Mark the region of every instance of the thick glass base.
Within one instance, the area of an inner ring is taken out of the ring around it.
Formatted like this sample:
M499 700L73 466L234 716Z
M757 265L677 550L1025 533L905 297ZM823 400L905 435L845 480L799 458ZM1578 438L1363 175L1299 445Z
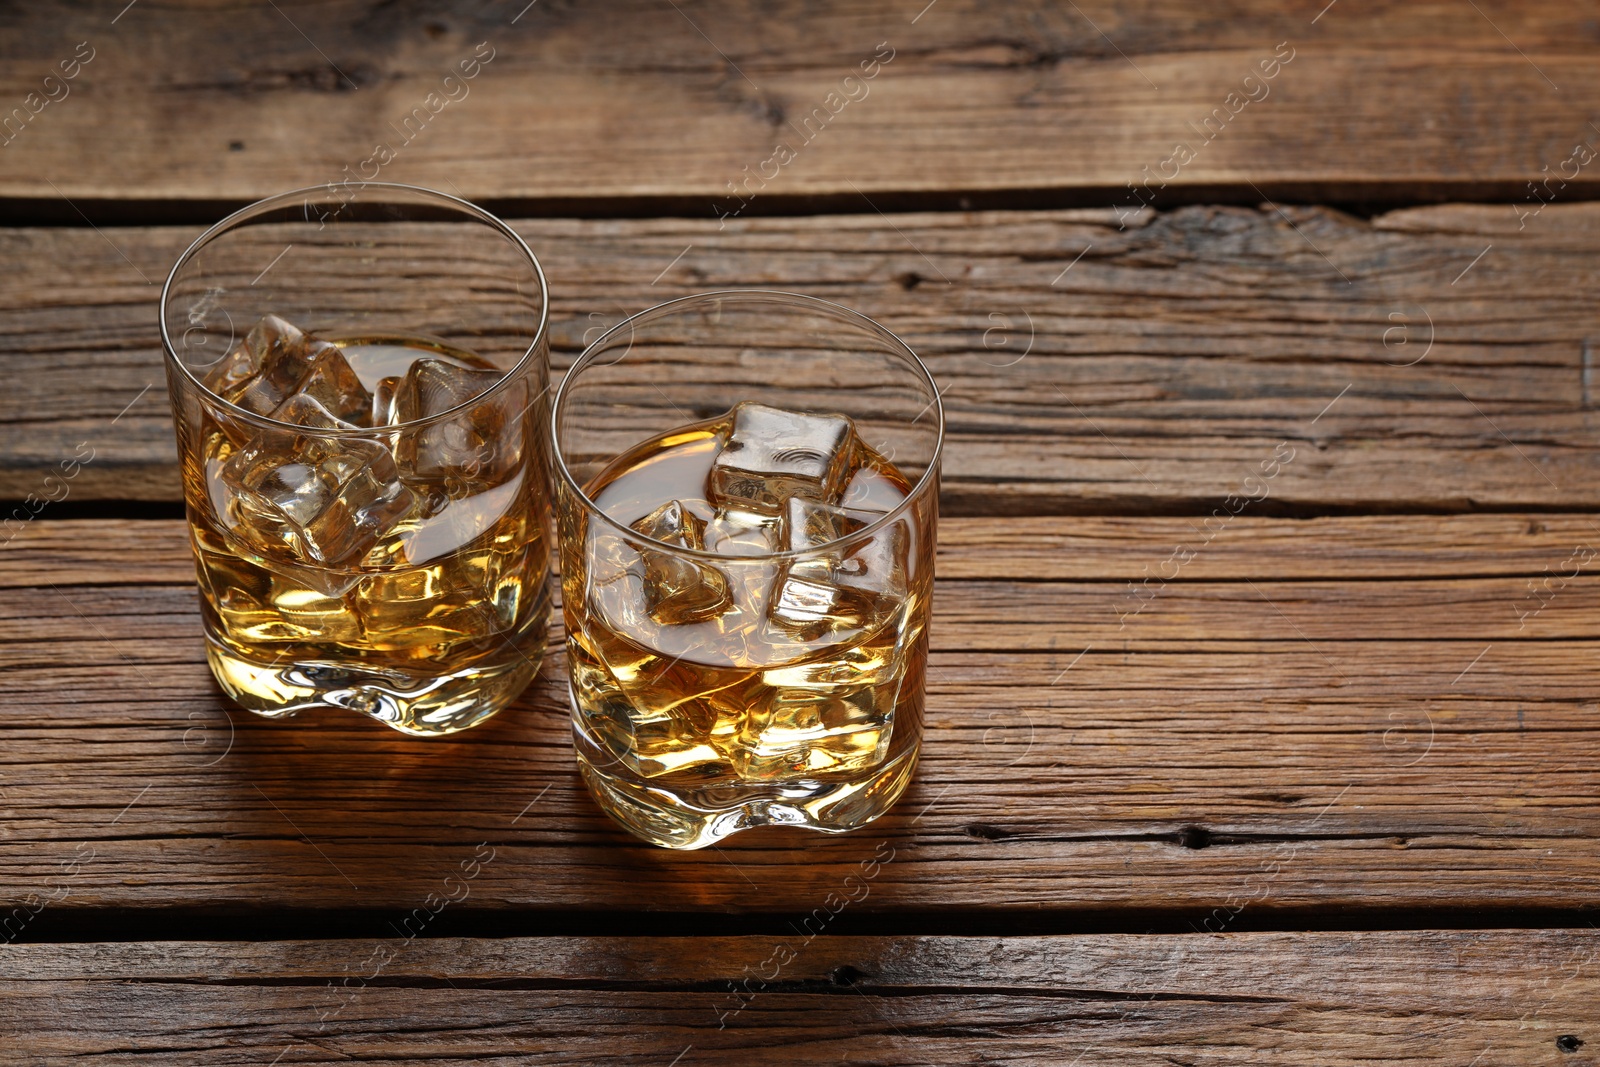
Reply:
M792 825L828 833L842 833L865 826L889 810L908 785L918 757L917 747L910 748L852 781L801 779L763 783L716 783L697 787L637 776L615 759L582 726L582 715L574 717L574 743L580 770L591 793L603 810L634 835L653 844L674 849L696 849L711 845L739 831L763 825Z
M459 732L485 721L513 701L536 676L545 645L546 624L543 612L535 612L529 626L506 642L498 655L454 672L411 672L390 667L376 668L357 662L302 660L293 662L259 661L245 657L208 633L207 655L213 673L222 689L242 708L268 718L286 718L310 709L337 708L359 711L403 733L415 736L438 736Z

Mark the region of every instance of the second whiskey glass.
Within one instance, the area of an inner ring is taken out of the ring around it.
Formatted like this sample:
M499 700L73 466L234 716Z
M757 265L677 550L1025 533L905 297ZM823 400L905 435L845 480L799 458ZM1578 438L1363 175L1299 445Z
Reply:
M595 341L568 373L553 405L554 465L576 749L581 771L600 805L635 835L665 847L699 848L746 827L782 823L835 833L859 827L886 811L909 783L921 742L943 416L935 383L913 352L886 328L837 304L798 294L734 290L674 300L626 320Z

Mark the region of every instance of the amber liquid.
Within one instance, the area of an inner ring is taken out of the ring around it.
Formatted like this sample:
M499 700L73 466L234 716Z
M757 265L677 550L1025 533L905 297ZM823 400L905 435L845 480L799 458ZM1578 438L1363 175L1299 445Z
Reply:
M650 543L564 507L563 588L580 763L603 805L633 831L660 844L692 848L722 835L711 823L723 816L757 822L808 823L825 830L848 829L884 810L908 780L921 730L933 515L914 508L903 513L907 572L904 588L869 618L833 619L803 631L774 623L771 605L782 589L784 561L755 557L779 547L779 517L725 512L721 521L707 497L708 472L729 428L725 420L688 426L643 443L617 459L585 488L588 498L624 528L673 499L706 523L705 547L728 582L733 607L710 619L663 625L645 610L639 593L648 576L640 562ZM852 474L840 505L886 514L902 503L912 488L907 478L881 455L857 441ZM676 797L676 810L661 811L665 795Z
M222 470L238 449L262 445L260 429L215 413L180 427L180 434L197 433L199 441L179 443L213 669L225 690L246 708L273 717L309 707L335 705L362 711L410 734L448 733L473 725L508 702L535 673L544 647L548 606L549 539L542 512L546 505L535 407L506 429L525 457L510 476L453 478L410 486L412 506L354 563L319 569L289 553L262 549L264 539L239 526L248 519L231 499ZM385 378L402 376L417 358L442 359L477 371L497 368L471 353L415 337L330 337L369 391ZM403 451L405 434L379 427L363 438Z

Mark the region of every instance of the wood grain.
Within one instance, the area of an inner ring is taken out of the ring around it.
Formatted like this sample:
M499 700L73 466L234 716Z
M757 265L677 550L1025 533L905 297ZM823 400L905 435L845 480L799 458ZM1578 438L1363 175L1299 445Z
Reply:
M443 10L344 0L328 4L224 5L189 0L109 14L97 8L20 10L0 45L0 102L18 108L83 41L96 51L57 103L44 105L0 156L0 194L37 217L80 223L74 204L99 212L109 203L237 202L359 173L460 191L471 198L564 206L652 201L710 219L735 205L727 186L756 174L754 209L821 198L862 211L920 193L955 199L1025 189L1104 205L1132 197L1125 184L1162 171L1180 141L1193 147L1193 159L1166 168L1172 194L1248 196L1250 181L1271 194L1338 200L1485 195L1523 200L1525 185L1593 136L1585 103L1596 93L1594 20L1567 4L1525 1L1478 12L1444 0L1361 9L1236 0L1199 10L1175 0L1065 7L1040 1L997 9L974 0L786 5L780 13L743 0L671 5L495 2ZM452 89L443 79L475 55L492 56L473 80ZM894 57L863 87L842 82L879 52ZM402 122L441 89L457 98L442 104L408 133ZM1294 57L1263 85L1244 80L1274 54ZM361 168L379 143L394 149L393 161ZM1596 180L1585 171L1563 193L1594 192ZM787 165L764 165L782 142L796 153ZM1220 107L1225 121L1208 141L1201 124Z
M1537 931L1224 934L1219 936L546 938L53 945L12 946L0 990L22 1043L11 1047L40 1060L86 1059L98 1064L321 1063L333 1058L371 1063L743 1064L748 1062L1058 1065L1072 1062L1313 1065L1594 1063L1589 1050L1600 1042L1592 1005L1600 995L1600 935L1582 929Z
M1600 466L1591 401L1600 316L1580 294L1600 278L1600 205L1552 205L1521 234L1508 207L1408 209L1365 221L1323 209L1185 208L1122 231L1107 212L1031 212L745 220L727 227L685 220L615 221L535 220L519 223L552 277L556 372L602 327L662 299L708 289L757 286L805 291L854 305L902 334L925 358L946 392L945 512L954 514L1157 513L1213 514L1237 494L1260 495L1263 463L1279 469L1248 513L1600 509ZM165 229L0 231L0 255L31 266L0 277L0 354L11 386L0 398L0 499L63 492L45 479L65 457L94 452L67 489L71 500L177 500L178 489L156 332L155 292L134 271L158 279L192 233Z
M571 763L559 652L515 710L457 738L419 744L352 716L330 714L273 724L223 709L203 662L194 592L180 522L34 522L0 556L0 629L7 693L28 695L9 725L2 767L8 847L0 855L7 901L63 893L51 914L98 908L335 909L406 913L484 842L496 855L473 884L472 908L539 914L574 909L805 915L878 849L891 850L861 915L960 909L1064 915L1122 909L1188 918L1194 926L1245 902L1253 915L1427 907L1574 908L1590 905L1599 850L1600 736L1591 676L1600 600L1594 562L1567 564L1589 528L1586 515L1335 517L1309 522L1240 517L1133 615L1127 585L1170 556L1171 519L1124 538L1122 519L949 520L943 528L924 762L907 798L869 831L836 839L751 831L718 850L678 855L631 842L591 805ZM1549 577L1554 593L1535 599L1527 583Z
M1600 341L1600 169L1533 188L1592 145L1600 24L1579 5L1179 3L689 3L275 4L123 3L20 7L0 35L0 223L0 344L0 703L0 999L10 1025L0 1061L105 1063L793 1063L1587 1065L1599 1062L1600 934L1585 926L1600 868L1600 717L1592 671L1600 625L1600 459L1595 433ZM571 759L559 631L540 677L514 709L465 736L417 743L349 714L270 723L228 708L207 673L182 523L51 516L174 512L178 488L156 330L158 283L201 224L254 197L351 175L382 141L399 147L379 176L449 190L515 216L552 278L556 372L605 326L668 297L730 286L798 289L856 306L908 339L943 385L948 424L927 740L915 783L893 813L838 839L763 829L695 854L651 849L622 834L588 799ZM93 48L65 98L27 115L53 66ZM476 54L470 97L416 112L453 66ZM870 94L825 114L827 94L874 57ZM1228 97L1273 52L1285 61L1262 99ZM1573 929L1386 930L1419 920L1469 926L1558 922ZM1033 936L1103 924L1168 933ZM733 193L784 142L796 157ZM1180 141L1194 154L1162 182Z

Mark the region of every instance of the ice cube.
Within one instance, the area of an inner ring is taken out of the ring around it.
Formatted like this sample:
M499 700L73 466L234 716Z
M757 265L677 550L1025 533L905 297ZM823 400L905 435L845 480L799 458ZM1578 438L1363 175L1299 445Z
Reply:
M222 618L229 633L244 640L267 641L292 639L294 634L272 607L270 601L272 577L270 572L233 552L225 539L217 537L208 530L195 528L194 548L198 564L198 579L206 600Z
M733 556L758 556L781 550L777 540L778 530L771 516L731 508L719 509L706 524L704 535L705 548L720 555Z
M372 393L373 403L371 414L371 425L376 427L394 424L400 421L395 405L398 392L405 379L399 376L388 376L380 379Z
M259 415L267 415L293 392L310 367L312 354L308 349L304 334L293 325L273 314L262 318L250 331L243 342L207 374L205 381L208 387L226 400Z
M218 362L209 368L202 378L203 385L216 395L228 398L251 380L259 368L259 360L247 341L241 341Z
M428 566L403 568L365 577L351 596L361 619L369 646L386 651L433 646L436 653L443 648L457 649L487 642L496 646L504 642L503 630L514 620L500 616L496 590L504 561L497 552L459 553Z
M640 547L639 552L644 568L643 590L646 608L651 618L661 625L680 625L704 621L718 616L733 605L727 577L714 567L682 556ZM632 524L632 529L650 539L683 548L703 550L705 523L676 500L672 500Z
M508 425L526 409L523 389L516 385L441 422L402 435L396 452L408 478L423 482L464 482L476 488L497 485L513 474L521 457L523 431L520 423ZM415 361L395 393L392 410L394 421L409 422L437 415L469 402L504 377L499 371L470 369L445 360L429 358Z
M271 603L282 620L296 631L296 639L356 643L362 639L357 615L342 596L331 596L316 588L309 588L279 575L272 580Z
M413 362L395 397L401 417L407 421L428 417L465 403L492 387L503 376L499 371L472 369L443 359L425 358Z
M229 426L221 420L214 420L207 413L201 424L202 442L197 473L204 481L206 494L211 504L214 515L219 522L226 524L231 507L232 494L228 482L221 475L222 470L239 450L242 427L235 425Z
M355 425L337 416L314 397L304 392L298 392L292 395L270 413L270 417L277 421L318 429L354 429Z
M711 738L717 716L692 694L695 683L692 668L686 668L665 657L623 648L618 644L596 646L592 636L579 629L573 634L578 646L571 661L575 690L587 694L584 724L600 737L615 759L638 775L652 777L713 765L724 759ZM601 654L601 647L610 647L611 655Z
M771 514L781 511L784 501L796 496L831 504L837 501L850 471L854 437L853 425L849 417L795 412L745 401L733 409L731 430L713 462L708 488L714 504Z
M780 566L768 612L772 623L805 639L813 639L831 630L865 630L880 624L890 617L906 596L909 537L906 523L898 521L863 540L790 561ZM850 536L881 518L883 514L833 506L795 497L786 501L782 527L784 547L789 551L807 551Z
M414 494L399 480L399 474L389 450L379 447L374 450L372 457L344 481L331 505L308 530L327 560L354 561L366 555L379 537L383 536L398 520L408 513L414 502Z
M298 384L294 396L308 396L348 425L368 425L375 402L337 345L321 341L308 341L306 347L309 369Z
M774 688L768 699L752 708L742 721L738 744L732 750L735 769L742 777L767 780L802 774L860 770L879 764L886 753L893 724L893 705L897 687L891 686L835 686Z
M296 327L275 315L269 315L262 318L226 356L207 371L203 378L204 384L214 392L226 398L256 376L268 362L281 358L289 349L296 349L303 345L304 336Z
M333 442L291 438L286 432L264 437L229 460L220 473L232 494L231 532L263 555L278 558L288 555L291 562L332 567L349 566L366 554L377 540L412 507L414 496L399 480L398 471L387 448L361 440Z

